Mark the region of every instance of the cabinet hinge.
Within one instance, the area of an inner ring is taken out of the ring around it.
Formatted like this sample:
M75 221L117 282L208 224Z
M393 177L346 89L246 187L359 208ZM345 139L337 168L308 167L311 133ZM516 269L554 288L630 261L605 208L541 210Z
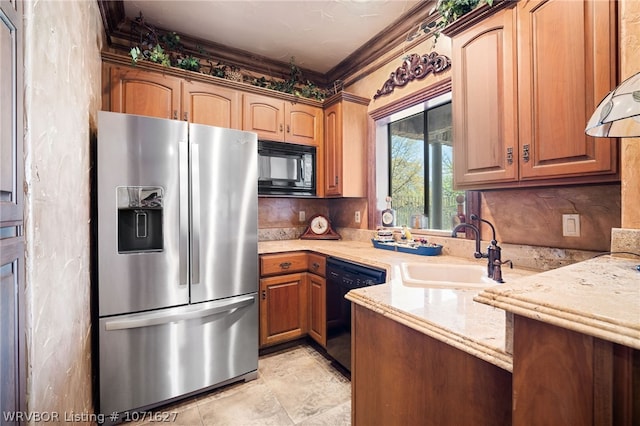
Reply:
M526 144L524 145L523 146L523 157L522 157L524 162L528 162L530 158L529 146L530 145Z

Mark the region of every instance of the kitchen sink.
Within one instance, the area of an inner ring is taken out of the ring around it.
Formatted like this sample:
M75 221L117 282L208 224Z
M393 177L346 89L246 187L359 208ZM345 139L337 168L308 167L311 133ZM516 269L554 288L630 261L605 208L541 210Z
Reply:
M485 288L498 284L493 280L487 276L486 266L478 265L440 264L413 262L405 262L401 264L401 274L404 285L415 287L436 288Z

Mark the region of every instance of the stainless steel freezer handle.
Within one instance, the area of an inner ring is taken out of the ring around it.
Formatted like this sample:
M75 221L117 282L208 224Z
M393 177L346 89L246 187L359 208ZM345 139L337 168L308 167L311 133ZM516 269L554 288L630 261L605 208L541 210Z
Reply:
M200 172L199 168L200 164L199 160L200 158L199 145L193 142L192 147L192 163L191 161L192 171L191 181L192 187L192 195L191 199L192 209L192 258L191 271L192 285L199 285L200 277L200 203Z
M180 141L178 146L179 152L179 179L180 191L179 222L179 274L180 285L184 286L188 286L188 260L189 242L188 237L189 233L188 200L188 142L184 141Z
M198 306L197 309L187 309L192 307L176 308L172 310L174 312L155 312L131 315L127 318L115 319L105 322L105 330L110 331L136 328L145 327L206 317L226 312L247 306L255 302L256 295L238 297L218 302L210 302L203 305L205 306L191 305Z

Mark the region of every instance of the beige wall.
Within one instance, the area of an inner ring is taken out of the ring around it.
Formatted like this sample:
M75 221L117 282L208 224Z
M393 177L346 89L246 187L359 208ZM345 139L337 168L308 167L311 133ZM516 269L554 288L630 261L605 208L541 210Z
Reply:
M93 1L71 0L67 1L25 1L25 173L26 187L25 206L26 267L27 379L27 408L29 412L58 412L62 423L64 414L92 412L90 333L90 203L89 195L90 141L100 103L101 85L100 50L102 46L103 31L97 3Z

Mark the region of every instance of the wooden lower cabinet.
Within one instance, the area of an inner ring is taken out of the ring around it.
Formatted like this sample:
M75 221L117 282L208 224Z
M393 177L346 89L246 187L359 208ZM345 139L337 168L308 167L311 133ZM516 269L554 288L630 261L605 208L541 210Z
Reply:
M326 282L325 278L314 274L307 273L309 289L309 328L308 332L310 337L312 338L323 347L326 347Z
M352 424L357 425L507 425L511 424L511 373L396 322L366 308L354 304L352 311Z
M308 330L308 319L307 304L308 296L306 272L264 278L260 280L260 346L266 346L294 339L306 335Z
M325 283L326 257L322 254L302 252L289 252L283 253L264 254L260 256L260 348L296 339L308 335L322 346L326 347L326 294Z
M516 315L514 319L513 409L513 425L640 425L640 351L636 350L573 331Z

